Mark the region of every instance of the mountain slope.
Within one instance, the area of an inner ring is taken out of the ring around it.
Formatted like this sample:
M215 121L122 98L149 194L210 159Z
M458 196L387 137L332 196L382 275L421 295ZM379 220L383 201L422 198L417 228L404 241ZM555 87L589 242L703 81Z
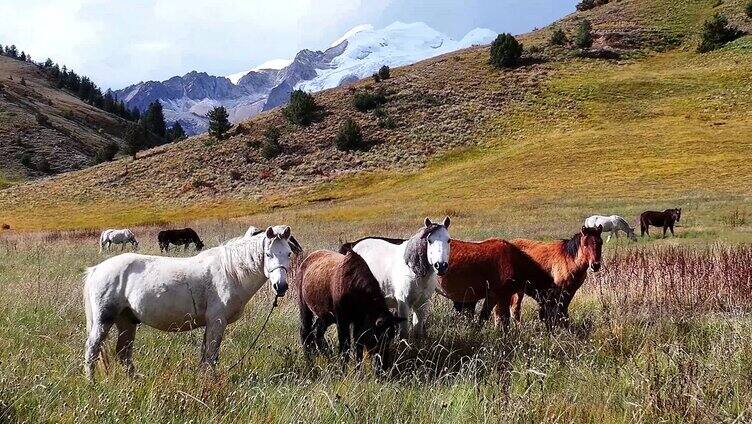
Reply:
M10 180L41 176L84 168L89 165L96 152L108 142L119 141L119 135L124 132L125 124L124 120L87 104L68 93L53 86L48 80L44 72L31 63L0 56L0 173Z
M374 115L356 112L352 104L353 91L375 89L370 80L316 94L327 115L306 130L285 123L278 109L260 115L234 130L232 138L215 144L203 135L150 151L134 162L125 160L37 183L0 191L0 206L7 206L10 198L24 199L25 205L0 214L0 218L20 227L79 227L113 223L131 224L207 216L234 216L272 209L278 218L364 220L405 219L422 214L451 213L464 221L520 234L520 228L531 228L551 234L580 219L582 211L636 213L639 209L685 205L698 229L722 226L726 215L743 208L752 193L752 140L749 136L752 125L752 38L744 37L715 52L701 55L693 51L703 20L719 9L746 31L752 27L743 17L741 0L713 8L713 2L693 1L681 9L644 0L624 0L565 18L554 25L569 28L583 15L594 21L597 47L610 46L611 40L635 39L636 43L620 52L626 59L611 61L573 57L563 49L547 49L516 70L499 71L487 65L488 47L476 47L394 70L394 77L379 85L387 91L386 112L397 121L394 129L379 128ZM366 152L343 153L331 146L337 126L345 117L354 116L373 146ZM284 154L270 161L262 159L256 146L269 126L281 127ZM522 37L525 44L536 44L545 39L553 26ZM33 211L44 204L57 210L54 220ZM68 203L49 204L54 192Z
M298 88L314 92L353 82L370 76L382 66L402 66L442 54L479 44L488 44L496 36L491 30L475 29L458 42L422 23L405 24L398 22L378 31L369 25L361 25L350 30L324 51L302 50L291 61L273 60L247 72L221 77L195 72L161 82L152 81L139 83L114 92L116 97L126 102L128 107L144 111L151 102L159 100L163 103L167 123L179 121L189 134L204 132L208 124L205 114L212 108L219 105L225 106L229 113L231 122L236 123L255 115L286 103L292 91Z

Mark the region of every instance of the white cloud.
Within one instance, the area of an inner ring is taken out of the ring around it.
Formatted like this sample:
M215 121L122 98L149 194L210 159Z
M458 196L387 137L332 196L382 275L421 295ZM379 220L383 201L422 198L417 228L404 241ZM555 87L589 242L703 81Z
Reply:
M457 22L460 17L471 23L482 17L492 19L504 9L493 0L474 0L470 3L487 3L495 6L468 7L462 0L421 1L418 7L413 0L26 0L0 0L0 44L15 44L38 60L48 57L90 77L104 87L118 88L143 80L159 80L197 70L216 75L229 75L276 57L291 57L302 48L323 49L353 26L365 23L384 26L394 20L425 21L440 30L447 31L440 21ZM498 0L499 4L512 3L517 8L527 7L522 0ZM556 0L535 0L539 8L561 3ZM521 11L520 16L532 16L536 11ZM483 23L497 31L505 29ZM500 11L479 10L493 7Z

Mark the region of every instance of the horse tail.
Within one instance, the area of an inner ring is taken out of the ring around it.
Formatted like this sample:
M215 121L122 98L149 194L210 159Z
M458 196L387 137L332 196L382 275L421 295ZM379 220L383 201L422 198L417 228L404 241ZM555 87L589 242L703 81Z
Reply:
M83 298L86 321L87 338L89 334L93 325L90 299L86 282L87 282L94 267L92 267L86 269L84 280L83 291Z
M311 333L313 329L313 313L306 303L302 292L304 275L307 267L308 262L304 260L300 267L296 273L296 291L298 299L300 326L299 336L301 344L305 350L307 349L312 341L311 337Z

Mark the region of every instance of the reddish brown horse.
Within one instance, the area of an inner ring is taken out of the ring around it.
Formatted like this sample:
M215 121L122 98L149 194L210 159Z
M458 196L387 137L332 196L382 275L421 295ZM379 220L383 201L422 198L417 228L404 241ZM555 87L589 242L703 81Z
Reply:
M674 223L680 221L681 215L681 208L674 208L672 209L667 209L662 212L654 211L646 211L641 214L639 218L639 222L641 231L641 236L647 235L650 236L649 231L650 226L662 227L663 231L663 237L665 238L668 229L674 237Z
M475 305L480 299L485 299L480 321L487 319L493 310L495 327L508 326L510 318L510 308L513 295L523 289L525 282L530 281L537 285L534 290L531 286L531 292L541 304L545 303L543 294L554 288L549 277L526 255L515 246L507 241L499 239L491 239L480 242L470 242L453 239L447 274L438 278L438 291L454 302L456 309L464 309L468 312L474 311Z
M582 227L581 231L568 239L550 242L544 242L520 239L510 241L522 254L517 279L526 282L511 298L512 312L516 321L521 321L521 305L525 294L534 298L540 304L539 317L550 324L567 325L569 304L586 277L588 268L597 271L601 265L602 241L601 237L602 227L593 228ZM462 302L457 299L451 299L455 301L455 309L459 311L474 311L476 302ZM453 241L453 251L455 246Z
M329 351L324 336L329 325L336 324L340 351L344 357L348 357L352 338L351 325L354 330L356 360L361 363L364 349L374 358L374 363L382 368L388 367L391 361L389 355L388 347L396 332L396 326L405 319L394 317L388 308L378 282L371 272L366 262L354 251L348 250L345 255L327 250L319 250L311 253L303 262L298 273L300 277L297 285L299 297L300 321L300 340L307 354L315 348L321 351Z
M602 244L602 226L591 228L583 226L580 232L567 239L550 242L544 242L522 239L517 239L510 241L532 259L553 280L553 284L560 290L558 301L559 305L557 317L553 318L561 324L568 324L568 308L572 299L585 280L588 268L596 272L601 268ZM515 294L513 301L513 313L516 320L520 322L522 301L525 294L529 294L526 289Z

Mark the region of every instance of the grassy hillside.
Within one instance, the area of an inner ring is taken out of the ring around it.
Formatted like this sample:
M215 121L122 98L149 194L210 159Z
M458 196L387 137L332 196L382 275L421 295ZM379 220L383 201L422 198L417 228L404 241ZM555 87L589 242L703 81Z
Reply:
M247 122L229 139L218 143L201 136L149 151L135 161L123 160L0 192L0 219L20 228L74 228L155 223L191 218L271 213L291 219L355 220L410 219L423 214L452 213L470 225L482 224L503 232L535 231L550 234L570 228L586 213L614 211L631 217L643 208L686 207L692 231L710 234L738 229L739 222L728 217L746 213L751 174L752 38L744 37L715 52L700 55L694 51L703 20L719 10L739 27L752 30L752 22L743 15L743 1L654 2L645 0L622 0L567 17L552 26L521 37L526 44L543 46L552 28L559 26L569 30L583 17L593 20L596 36L595 49L610 48L622 56L621 60L583 59L564 49L547 48L529 57L528 64L512 70L499 71L487 65L488 47L473 48L395 70L393 78L380 84L388 93L387 113L397 121L396 129L379 128L373 115L357 112L352 105L353 91L375 89L370 80L315 95L327 113L321 121L304 130L285 123L277 109ZM331 146L337 126L346 116L356 117L373 146L367 152L343 153ZM268 162L260 157L257 145L270 125L282 128L284 154Z
M31 63L0 56L0 187L4 187L15 181L75 170L88 166L97 151L110 141L117 141L124 130L125 121L83 102L76 97L55 87L47 78L46 74Z

